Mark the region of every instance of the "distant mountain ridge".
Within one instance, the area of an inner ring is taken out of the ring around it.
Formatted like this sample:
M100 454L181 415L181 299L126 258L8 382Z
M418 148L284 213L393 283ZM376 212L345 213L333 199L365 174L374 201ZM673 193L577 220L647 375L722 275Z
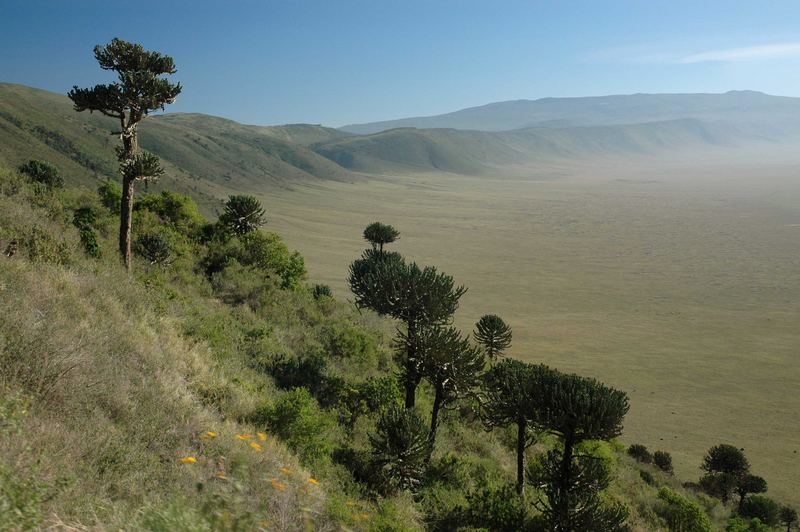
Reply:
M757 91L731 91L721 94L643 94L564 98L544 98L536 100L521 100L498 102L439 115L408 118L342 126L341 131L358 134L371 134L402 127L428 128L444 128L485 131L506 131L536 127L604 126L666 121L680 119L695 119L712 122L721 121L734 123L739 127L749 127L757 134L780 134L800 131L800 98L767 95Z
M162 158L168 178L154 185L192 194L210 212L219 205L219 199L231 193L266 193L273 189L316 180L351 181L364 178L361 174L387 174L409 172L444 172L473 175L487 175L515 167L523 169L540 164L582 160L672 154L688 150L735 149L791 141L791 149L800 137L800 99L770 96L749 91L722 95L651 95L503 102L423 120L474 125L485 118L484 130L474 127L396 128L369 134L359 134L311 124L292 124L268 127L242 124L228 119L196 113L171 113L149 117L140 128L140 146ZM116 122L99 114L76 113L66 96L24 86L0 83L0 159L13 167L33 157L55 163L69 181L94 186L100 180L117 177L118 165L114 153ZM524 123L527 127L506 129Z

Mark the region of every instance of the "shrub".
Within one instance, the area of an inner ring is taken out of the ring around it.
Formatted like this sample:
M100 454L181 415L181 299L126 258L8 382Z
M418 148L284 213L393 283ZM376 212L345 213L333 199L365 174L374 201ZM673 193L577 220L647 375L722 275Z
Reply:
M429 436L429 429L415 410L398 407L393 407L382 414L376 426L376 433L369 436L373 454L373 463L385 476L387 481L383 488L387 493L397 489L414 491L419 485L425 471L425 463L430 445Z
M331 288L327 285L323 284L315 284L312 290L312 295L315 300L319 300L324 297L332 297L332 292Z
M337 402L344 384L343 379L328 375L327 368L327 361L321 353L314 352L299 358L282 358L272 363L269 370L279 388L287 389L301 387L305 389L318 400L320 404L327 407Z
M78 229L81 243L87 255L96 258L100 256L100 251L98 246L96 233L94 232L93 227L96 222L96 214L91 207L81 207L75 211L73 218L73 225Z
M59 188L63 188L64 184L63 178L56 167L44 161L31 160L19 167L19 171L28 176L34 183L40 183L50 189Z
M639 474L641 479L647 484L652 486L656 484L655 479L652 474L648 471L644 470L639 470Z
M464 518L467 526L471 527L503 532L513 532L524 529L526 514L525 507L521 499L516 493L513 485L504 485L499 487L492 487L484 486L478 490L467 495L468 506Z
M397 406L401 393L397 380L392 374L379 377L372 377L361 383L351 386L344 386L340 392L338 405L341 421L344 425L352 428L360 416L375 412L382 412L393 406Z
M46 496L46 490L44 486L30 481L22 481L15 477L0 464L0 530L25 530L38 528L44 517L41 506Z
M747 519L740 517L736 517L729 520L724 532L770 532L772 529L768 526L762 523L758 518L752 519Z
M122 197L122 189L118 182L108 180L99 185L97 191L102 205L106 208L113 214L119 214Z
M162 223L185 235L194 236L205 222L195 201L191 197L163 190L160 194L145 194L136 201L134 208L139 211L146 210L156 214Z
M673 471L672 458L669 452L661 451L656 451L653 455L653 463L661 470L672 475Z
M354 360L363 364L372 366L376 363L379 340L375 333L361 326L347 322L333 325L326 328L324 335L323 343L328 354L337 358Z
M628 455L640 462L648 464L652 463L653 459L652 455L644 445L640 444L632 444L627 451Z
M681 532L711 532L712 528L710 520L698 504L685 498L666 487L659 488L658 497L660 503L655 512L666 521L670 530Z
M51 233L39 227L34 225L24 239L25 248L27 249L29 260L36 262L44 262L56 264L66 264L71 260L69 247L65 241L56 239Z
M140 235L134 242L133 248L136 253L144 258L152 264L165 265L171 263L172 252L171 248L166 238L161 234L148 234Z
M781 506L769 497L761 495L750 495L743 500L739 516L747 518L757 518L763 523L771 527L775 526L779 523Z
M225 240L216 239L209 242L208 255L202 260L202 265L206 272L210 276L223 270L232 263L237 262L243 266L253 266L268 273L275 273L281 280L281 287L294 289L298 287L306 272L303 257L297 252L290 252L277 234L271 233L252 232L245 235Z
M278 436L306 462L311 462L321 460L329 456L332 448L327 434L331 427L329 421L314 399L305 388L296 388L281 396L276 404L268 413L267 418L269 429Z

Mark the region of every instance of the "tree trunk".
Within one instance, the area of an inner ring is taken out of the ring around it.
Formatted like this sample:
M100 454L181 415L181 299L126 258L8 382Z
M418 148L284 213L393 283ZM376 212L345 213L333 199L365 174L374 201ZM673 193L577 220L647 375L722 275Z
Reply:
M119 247L122 259L127 271L131 272L131 234L134 186L134 180L123 177L122 197L121 201L120 220Z
M406 394L405 397L405 408L415 408L415 394L416 386L413 381L408 376L405 385Z
M557 517L557 522L560 526L559 530L570 530L570 513L569 494L571 482L571 470L573 454L574 438L574 434L566 434L564 442L564 451L561 464L558 491L558 500L554 509Z
M420 381L420 378L417 373L416 348L416 327L413 321L409 321L407 325L407 333L408 337L405 366L405 389L406 393L405 402L405 408L414 408L415 404L415 400L416 388Z
M523 418L517 421L518 428L517 435L517 474L516 491L521 497L524 492L524 478L525 456L526 421Z
M131 272L131 232L134 190L134 183L135 179L127 177L123 175L123 181L120 216L119 248L122 259L127 271ZM133 158L138 150L138 144L137 133L135 128L136 124L126 126L123 119L121 124L123 129L122 134L123 150L119 157L119 162L122 163ZM133 120L132 116L129 121Z
M436 385L435 394L432 408L429 438L430 445L427 459L429 463L433 451L438 425L438 417L441 406L443 402L443 391L441 385Z

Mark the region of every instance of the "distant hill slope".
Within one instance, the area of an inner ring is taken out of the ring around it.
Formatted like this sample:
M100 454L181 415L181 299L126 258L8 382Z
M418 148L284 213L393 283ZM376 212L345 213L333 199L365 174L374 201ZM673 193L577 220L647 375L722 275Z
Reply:
M800 132L800 98L774 96L752 91L732 91L722 94L642 94L571 98L549 98L500 102L435 116L418 117L343 126L342 131L359 134L370 134L401 127L462 129L488 131L504 131L536 127L555 127L613 125L663 121L688 118L706 121L727 121L758 134L775 135L791 132Z
M715 147L740 147L758 141L780 140L800 131L800 117L790 111L799 99L772 97L757 93L729 93L725 95L647 95L501 103L453 114L475 121L487 120L484 130L522 122L524 113L515 118L515 112L524 108L537 109L540 126L504 131L487 131L446 128L421 129L399 128L363 136L317 125L300 124L266 127L240 124L229 119L194 113L173 113L150 117L140 126L140 145L162 157L168 177L153 185L192 194L210 214L219 204L219 198L234 192L265 193L272 189L315 180L355 180L355 172L376 173L441 171L462 174L486 174L503 167L579 159L658 154ZM116 121L98 114L75 113L68 97L19 85L0 84L0 161L15 166L32 157L56 163L70 182L94 186L98 180L117 176L117 162L114 155ZM703 118L660 119L691 110ZM634 123L607 124L613 118ZM719 118L725 109L733 121ZM660 120L635 122L652 116ZM743 123L743 116L750 116L751 122ZM578 121L589 125L569 125Z
M198 114L168 114L147 118L140 128L140 144L144 149L154 152L163 159L168 175L169 187L196 195L206 204L229 191L263 191L275 186L284 187L296 182L320 179L353 179L348 171L304 146L308 143L347 137L348 134L317 126L294 125L271 128L244 125L226 119ZM13 166L31 158L45 159L56 164L71 182L90 185L108 176L116 176L117 164L113 149L117 141L110 132L116 129L115 121L96 113L76 113L67 97L50 92L12 84L0 84L0 159Z
M694 118L637 124L558 128L531 128L512 131L490 132L449 129L427 129L401 128L364 136L356 136L311 146L319 153L349 169L366 172L399 171L442 171L465 174L481 174L504 165L529 164L612 156L656 155L675 151L721 147L733 147L766 139L725 124L703 122Z

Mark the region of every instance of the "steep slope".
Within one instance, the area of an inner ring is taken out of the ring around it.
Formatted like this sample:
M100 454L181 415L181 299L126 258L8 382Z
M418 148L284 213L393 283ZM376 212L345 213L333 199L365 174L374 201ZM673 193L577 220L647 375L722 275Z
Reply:
M557 127L629 124L689 118L711 121L727 121L760 134L800 133L800 98L774 96L752 91L731 91L723 94L643 94L572 98L549 98L500 102L435 116L409 118L343 126L342 131L361 134L369 134L401 127L466 129L489 131L502 131L536 127Z
M768 140L720 123L706 123L692 118L659 122L626 125L556 128L531 128L513 131L490 132L448 129L427 129L401 128L364 136L357 136L311 146L319 153L347 168L365 172L400 171L442 171L464 174L482 174L503 165L527 164L602 157L656 155L677 151L739 146Z
M315 126L288 126L281 128L268 128L242 125L226 119L197 114L169 114L148 118L140 127L140 142L143 148L159 155L164 161L170 188L193 194L207 204L230 191L263 191L272 187L286 187L296 182L320 179L353 179L347 171L303 146L302 142L326 140L347 135ZM115 121L99 114L76 113L65 96L18 85L0 84L0 159L13 166L31 158L45 159L57 165L70 182L91 185L104 178L116 175L117 164L113 149L116 139L110 132L115 130Z

